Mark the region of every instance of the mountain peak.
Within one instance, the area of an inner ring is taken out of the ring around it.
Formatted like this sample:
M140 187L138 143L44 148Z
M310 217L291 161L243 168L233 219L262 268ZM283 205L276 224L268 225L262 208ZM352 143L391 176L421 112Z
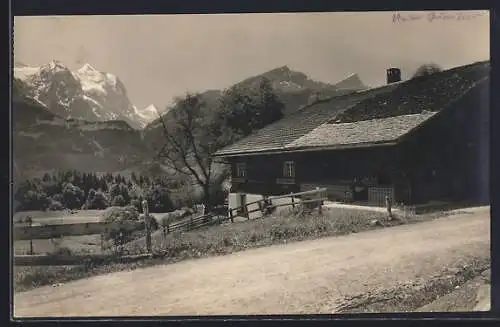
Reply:
M93 66L88 63L86 63L77 71L80 73L98 73L99 71L93 67Z
M366 87L362 81L357 73L352 73L346 76L346 77L335 84L335 87L339 89L345 89L358 90L365 89Z
M59 61L53 60L39 67L14 67L15 77L26 84L25 93L34 100L41 102L55 113L65 118L73 117L85 119L91 121L123 120L135 127L143 126L144 119L136 114L134 108L127 95L124 85L115 75L99 71L87 63L75 71L71 71Z
M57 60L53 60L49 62L47 66L50 70L55 71L64 70L68 70L68 68L63 64L59 61Z
M288 74L293 71L286 65L269 70L261 75L266 75L283 74Z
M147 106L144 110L144 111L151 112L156 114L158 110L156 106L153 104L151 104Z
M142 128L146 127L149 123L157 119L160 114L160 112L154 104L151 104L146 107L141 109L140 109L134 106L134 110L136 115L141 119L141 126Z

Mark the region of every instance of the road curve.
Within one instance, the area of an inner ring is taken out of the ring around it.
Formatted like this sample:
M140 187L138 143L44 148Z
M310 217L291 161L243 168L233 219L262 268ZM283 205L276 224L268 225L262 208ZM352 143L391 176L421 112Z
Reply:
M382 288L392 287L399 283L420 278L427 278L449 266L467 262L474 258L485 259L490 257L490 220L489 207L470 209L466 212L423 223L400 226L337 237L333 237L274 246L245 251L225 256L200 259L124 272L113 273L67 283L58 287L43 287L14 295L14 317L43 316L136 316L147 315L280 314L333 313L337 302L345 296Z

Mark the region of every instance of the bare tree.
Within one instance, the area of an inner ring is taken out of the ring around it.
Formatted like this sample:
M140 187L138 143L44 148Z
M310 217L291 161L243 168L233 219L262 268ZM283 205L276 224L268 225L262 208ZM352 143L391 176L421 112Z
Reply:
M220 146L216 131L217 127L207 114L208 109L200 94L188 94L185 97L176 99L173 107L169 113L169 118L166 122L164 117L160 115L160 120L162 125L165 142L158 155L161 162L178 173L191 177L203 190L204 201L206 205L210 207L212 203L211 194L211 185L213 181L213 163L212 155Z
M442 69L439 65L432 63L428 63L430 64L425 64L420 66L413 75L412 79L420 76L424 76L431 75L435 73L443 71L442 70Z
M160 115L160 121L163 128L164 144L158 155L159 160L174 171L189 177L202 188L205 205L210 209L215 199L220 197L221 190L219 186L228 175L228 171L224 169L219 172L215 172L213 153L219 149L238 140L242 137L275 121L282 117L283 104L274 92L268 80L263 80L257 90L251 90L234 88L227 91L213 104L209 106L201 94L187 94L183 97L176 99L172 108L168 113L168 119Z

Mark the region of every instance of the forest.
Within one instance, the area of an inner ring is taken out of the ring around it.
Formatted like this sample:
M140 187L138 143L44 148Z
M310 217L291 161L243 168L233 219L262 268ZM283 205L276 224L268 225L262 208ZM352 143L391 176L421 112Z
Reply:
M140 202L144 199L148 200L151 212L167 212L185 206L191 206L198 199L178 196L184 186L178 181L168 177L151 178L133 173L127 179L124 175L107 173L107 174L86 173L75 171L63 171L51 173L45 173L42 178L36 178L22 182L13 197L18 204L16 211L39 210L60 210L69 209L98 210L105 209L111 206L123 206L132 205L140 209Z

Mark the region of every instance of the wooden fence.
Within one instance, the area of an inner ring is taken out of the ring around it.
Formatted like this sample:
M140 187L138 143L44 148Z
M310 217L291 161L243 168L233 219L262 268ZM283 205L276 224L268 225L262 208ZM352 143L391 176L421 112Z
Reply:
M96 222L50 225L34 225L30 222L23 224L14 224L13 229L14 240L31 240L30 255L14 255L14 264L20 266L51 265L80 265L90 260L93 264L110 260L110 254L62 255L49 254L45 255L33 255L33 249L32 240L37 239L52 239L67 236L74 236L100 234L102 247L104 234L114 231L134 231L145 229L146 239L146 253L138 255L126 255L114 257L114 261L127 262L135 261L152 255L151 237L152 229L150 222L153 217L146 212L145 217L151 218L137 221L130 221L119 223L110 223ZM326 188L272 197L248 203L238 208L230 208L228 216L215 215L211 213L198 216L193 216L180 221L172 222L168 219L163 219L157 224L164 237L169 233L189 231L212 225L217 225L229 220L234 223L233 211L239 209L243 210L249 220L249 213L260 211L265 215L274 209L283 206L290 206L294 208L298 206L308 207L310 204L321 209L321 203L326 199ZM290 198L289 202L273 204L273 200L281 199ZM248 206L258 203L258 209L248 210ZM200 208L199 213L204 213L204 208Z
M323 202L327 200L326 188L317 188L313 190L296 193L292 193L278 196L273 196L269 197L246 203L238 207L233 208L229 208L229 219L233 222L236 215L234 212L238 213L240 212L243 217L250 219L250 214L256 212L261 212L265 215L273 211L274 209L285 206L292 206L293 209L298 206L309 208L317 207L321 213L321 206ZM273 204L273 200L284 199L285 198L290 198L290 202L278 203ZM249 210L249 206L255 205L253 204L258 204L258 208Z
M202 216L197 217L193 217L172 223L167 220L162 220L159 225L165 235L166 234L182 231L188 231L201 228L202 227L221 223L223 221L229 218L222 218L215 216L212 214L207 214Z
M144 228L144 221L128 221L123 223L104 223L100 222L78 223L67 224L47 225L37 225L33 226L29 224L24 225L22 224L15 224L13 229L14 239L19 240L46 239L50 239L68 236L76 236L108 233L113 230L135 231Z
M80 264L91 258L94 263L104 261L109 258L109 254L67 255L33 255L33 245L32 241L38 239L53 239L68 236L75 236L101 234L101 249L103 246L103 238L104 234L114 231L128 231L130 232L145 229L146 236L151 236L152 230L151 226L143 221L129 221L121 223L107 223L99 222L47 225L15 224L13 228L13 237L15 241L26 240L30 240L30 255L14 255L14 265L69 265ZM215 224L219 224L230 218L227 217L217 217L210 214L197 217L193 216L184 220L171 223L166 219L161 221L157 227L162 230L164 235L174 232L184 231L188 231ZM146 244L146 253L142 255L124 256L115 259L121 262L134 261L149 255L152 253L151 244ZM149 219L154 219L151 215Z

